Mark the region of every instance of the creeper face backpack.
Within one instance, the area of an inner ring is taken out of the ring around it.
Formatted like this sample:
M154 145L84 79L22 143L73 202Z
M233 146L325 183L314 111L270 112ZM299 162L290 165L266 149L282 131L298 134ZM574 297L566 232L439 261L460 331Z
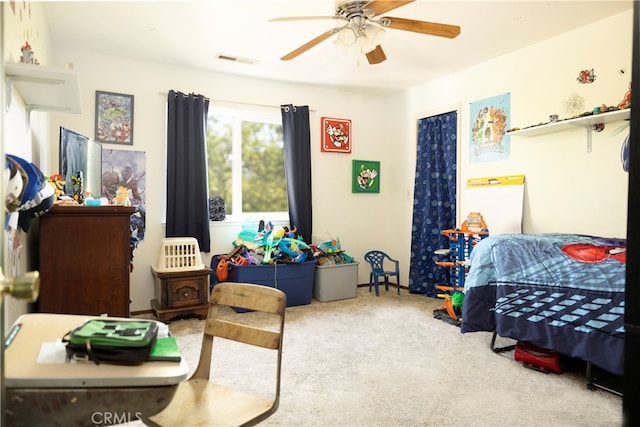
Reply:
M129 365L138 365L147 360L157 338L158 324L154 321L141 321L102 319L88 319L84 324L68 332L62 340L66 343L67 360L90 360L97 364L102 363Z

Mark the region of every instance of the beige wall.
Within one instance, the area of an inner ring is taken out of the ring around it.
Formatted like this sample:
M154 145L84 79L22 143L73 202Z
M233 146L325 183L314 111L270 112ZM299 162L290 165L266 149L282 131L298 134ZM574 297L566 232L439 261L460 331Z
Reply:
M569 232L626 237L627 175L621 168L620 149L628 128L617 134L625 122L608 124L602 133L593 132L593 150L587 153L585 131L579 129L535 137L511 136L511 154L509 160L489 163L469 163L469 103L509 92L511 99L511 127L523 127L546 121L551 113L566 117L563 103L574 92L585 99L585 110L604 104L615 105L622 100L631 77L632 13L629 11L512 53L411 90L409 103L411 114L405 118L404 128L411 131L418 113L454 103L459 104L461 158L460 169L463 186L467 178L497 175L522 174L526 176L523 231L531 233L550 232ZM576 78L581 69L595 69L596 79L593 84L578 84ZM413 151L408 151L409 163L413 162Z
M629 77L618 75L618 69L631 70L631 16L631 12L619 15L396 95L385 97L245 78L80 51L47 49L49 65L62 67L72 61L80 77L83 114L50 114L48 123L36 122L29 133L16 124L4 134L14 142L36 140L42 169L47 175L58 171L57 135L59 126L65 126L90 136L94 135L94 99L96 89L135 95L134 145L112 147L146 152L147 166L147 235L134 254L135 269L131 277L132 311L148 310L154 284L148 267L155 263L160 240L164 235L164 192L165 94L169 89L200 93L212 99L213 106L223 100L241 106L246 103L277 107L281 104L310 105L311 111L314 217L314 241L329 236L340 237L344 249L359 260L368 249L379 248L401 259L402 284L408 283L417 118L458 108L460 123L460 178L518 173L527 176L524 222L524 232L560 231L624 236L626 221L626 175L620 167L619 152L623 134L612 136L617 124L594 136L593 152L587 154L584 133L577 130L534 139L511 137L511 157L507 161L478 164L469 162L469 103L507 92L511 94L512 126L523 126L544 120L551 113L562 114L562 102L573 92L582 93L588 105L619 102L626 89ZM349 118L353 121L353 151L351 155L319 152L319 123L322 116ZM351 159L381 160L381 192L375 195L350 193ZM212 225L212 254L227 252L242 224L225 223ZM578 86L574 77L583 68L594 68L598 77L594 85ZM12 33L6 45L20 44L19 28L13 25L6 28ZM360 265L359 283L368 282L368 267ZM20 116L20 111L9 111L10 116Z
M164 235L165 129L166 94L170 89L203 94L211 99L212 105L235 104L239 107L252 108L244 103L265 105L278 110L280 104L309 105L311 111L314 217L314 233L318 239L328 235L339 237L344 249L358 259L373 246L381 246L393 253L398 251L393 238L387 240L379 238L392 228L400 228L397 210L391 208L395 203L397 184L405 172L397 167L403 151L396 149L403 144L395 138L394 118L399 104L379 97L347 92L243 78L191 69L76 51L55 50L56 56L62 65L71 61L80 75L83 115L52 114L50 134L54 135L61 125L90 136L94 134L94 99L96 89L135 95L134 146L104 146L119 149L145 151L147 168L147 234L134 253L135 270L132 274L132 311L148 309L153 293L153 282L149 267L156 262L161 239ZM353 121L353 146L351 155L320 152L320 120L323 116L349 118ZM381 160L381 194L351 194L351 159ZM212 254L227 253L232 249L231 243L243 225L228 223L212 225ZM51 174L57 170L58 161L56 148L52 147L52 155L45 171ZM368 282L368 272L363 267L359 273L359 281Z

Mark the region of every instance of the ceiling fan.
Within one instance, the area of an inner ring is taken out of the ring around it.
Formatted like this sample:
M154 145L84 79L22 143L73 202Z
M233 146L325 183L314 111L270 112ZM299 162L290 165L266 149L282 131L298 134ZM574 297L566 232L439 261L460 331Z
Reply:
M348 46L356 43L360 45L361 52L365 54L370 64L377 64L387 60L386 56L380 44L380 40L384 33L385 28L395 29L448 38L454 38L460 34L459 26L386 16L378 17L380 15L415 1L416 0L404 0L392 1L384 0L362 1L336 0L335 15L329 16L283 17L270 19L270 21L284 21L330 19L343 21L342 25L331 29L295 49L280 59L284 61L293 59L324 41L337 34L339 38L335 41L344 46Z

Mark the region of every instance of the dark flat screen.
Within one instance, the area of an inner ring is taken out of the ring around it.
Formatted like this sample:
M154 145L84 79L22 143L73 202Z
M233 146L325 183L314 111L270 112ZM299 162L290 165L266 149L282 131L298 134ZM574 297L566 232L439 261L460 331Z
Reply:
M74 195L73 181L72 176L79 176L79 172L82 172L83 180L83 187L85 192L89 191L94 198L100 198L101 192L102 145L97 142L79 133L60 126L60 173L65 181L65 193L68 195Z

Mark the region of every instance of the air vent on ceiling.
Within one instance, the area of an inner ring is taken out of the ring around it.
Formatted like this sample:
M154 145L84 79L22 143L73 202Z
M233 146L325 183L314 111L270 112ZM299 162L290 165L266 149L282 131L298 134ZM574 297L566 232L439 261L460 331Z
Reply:
M257 62L256 60L247 58L243 58L229 55L221 54L217 54L216 59L228 61L232 62L236 62L248 64L253 64Z

